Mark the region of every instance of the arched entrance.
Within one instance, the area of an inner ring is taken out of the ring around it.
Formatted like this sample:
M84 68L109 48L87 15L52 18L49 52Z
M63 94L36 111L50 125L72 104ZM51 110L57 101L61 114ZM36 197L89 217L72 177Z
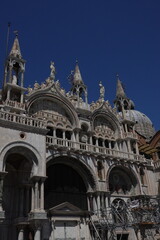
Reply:
M47 171L47 177L48 177L45 183L45 209L49 209L64 202L68 202L83 210L87 210L87 198L86 194L87 190L84 182L82 178L76 170L70 166L62 163L58 163L48 166Z
M18 234L18 230L17 224L23 221L25 228L24 235L24 239L28 239L28 237L30 230L26 220L31 209L31 184L30 179L33 174L33 172L36 167L37 160L33 152L26 148L21 146L17 146L9 149L4 156L4 169L7 173L4 179L3 188L3 201L2 205L5 212L5 219L4 224L3 231L0 230L0 237L1 234L6 236L6 239L10 240L17 239Z

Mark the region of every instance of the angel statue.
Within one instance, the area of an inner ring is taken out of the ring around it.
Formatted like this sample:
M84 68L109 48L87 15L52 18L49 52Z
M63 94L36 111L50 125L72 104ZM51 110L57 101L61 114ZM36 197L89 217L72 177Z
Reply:
M99 84L100 90L100 99L104 100L105 90L104 85L103 87L101 80Z
M50 65L51 73L50 71L50 76L54 81L55 77L55 73L56 73L55 69L54 62L51 61Z

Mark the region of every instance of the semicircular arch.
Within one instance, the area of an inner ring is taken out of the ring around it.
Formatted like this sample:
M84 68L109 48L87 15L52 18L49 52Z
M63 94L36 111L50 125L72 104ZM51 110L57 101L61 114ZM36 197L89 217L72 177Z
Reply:
M10 154L14 154L16 153L20 154L26 158L30 161L31 161L33 165L32 168L32 175L34 175L38 174L38 168L39 164L42 160L42 158L40 154L39 153L36 148L34 148L31 144L19 141L15 142L13 142L6 145L2 150L0 154L0 169L3 171L5 171L6 166L6 162L7 158Z
M56 96L50 93L44 93L43 96L39 95L36 95L32 97L29 101L27 105L28 105L27 110L28 108L28 113L33 115L37 113L39 111L47 111L49 117L49 112L57 113L57 118L58 120L58 116L62 116L66 119L64 120L65 122L68 121L73 127L77 127L79 126L79 122L77 114L72 104L66 99L62 98L59 96L58 95ZM47 117L47 112L46 114L46 119Z
M118 120L115 115L112 114L114 113L103 111L105 110L97 110L99 111L95 111L92 116L92 127L93 131L97 129L100 130L100 128L106 128L104 129L103 130L103 134L105 129L106 131L106 133L110 135L108 136L115 134L113 135L118 136L120 133L120 124Z
M110 183L112 183L112 185L117 184L117 186L121 187L123 188L124 186L123 192L127 191L131 191L131 188L134 187L137 194L140 194L140 183L137 175L134 170L125 166L119 165L115 165L114 163L108 170L106 178L107 180L107 189L111 190L110 187L111 189ZM124 175L125 181L120 184L120 181L123 177ZM128 184L127 187L127 190L124 185L125 185L125 183ZM114 175L115 172L115 176L110 176L112 175L110 174ZM133 185L131 186L129 186L129 184ZM130 188L129 190L128 187ZM127 177L127 181L126 179ZM120 186L121 185L123 186Z
M79 158L78 158L75 156L67 156L66 154L62 155L63 154L58 154L53 157L54 156L50 156L47 160L47 167L54 164L62 164L67 165L74 169L82 178L85 184L87 191L88 192L92 192L98 190L98 183L95 175L92 169L88 166L87 165L84 161Z

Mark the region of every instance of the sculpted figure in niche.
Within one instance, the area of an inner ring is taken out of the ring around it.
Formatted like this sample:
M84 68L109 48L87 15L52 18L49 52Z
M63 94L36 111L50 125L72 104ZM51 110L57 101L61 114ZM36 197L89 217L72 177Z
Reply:
M13 75L12 81L12 85L13 84L17 85L17 79L16 75Z

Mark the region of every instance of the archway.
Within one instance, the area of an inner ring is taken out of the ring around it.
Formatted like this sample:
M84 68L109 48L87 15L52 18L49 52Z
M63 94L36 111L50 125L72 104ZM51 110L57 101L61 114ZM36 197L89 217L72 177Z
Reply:
M48 177L45 183L45 209L49 209L64 202L68 202L83 210L87 210L87 198L86 194L87 190L84 182L82 178L76 170L70 166L62 163L58 163L48 166L47 171L47 177Z
M11 223L8 226L9 229L7 230L8 234L8 238L6 239L16 239L17 233L17 229L14 223L15 219L21 218L23 219L28 216L29 211L30 213L31 205L31 189L30 179L33 166L33 162L24 156L22 153L11 151L12 152L8 153L5 159L5 170L7 173L6 177L4 179L3 203L3 208L5 211L5 216L6 222Z

